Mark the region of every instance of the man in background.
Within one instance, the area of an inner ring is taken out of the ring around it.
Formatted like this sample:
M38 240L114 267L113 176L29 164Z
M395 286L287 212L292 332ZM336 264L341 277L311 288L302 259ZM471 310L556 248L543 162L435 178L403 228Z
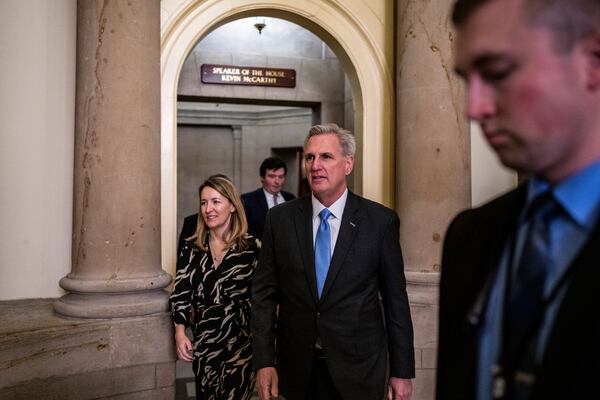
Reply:
M242 199L249 227L247 232L262 240L263 231L265 220L268 210L276 205L280 204L295 198L293 194L283 191L282 188L285 182L287 171L287 166L281 159L274 157L269 157L262 162L259 169L260 179L262 187L254 191L242 194Z

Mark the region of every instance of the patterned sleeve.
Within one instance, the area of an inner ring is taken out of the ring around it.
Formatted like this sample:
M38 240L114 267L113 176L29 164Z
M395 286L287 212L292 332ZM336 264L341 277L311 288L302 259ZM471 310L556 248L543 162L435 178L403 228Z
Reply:
M254 259L252 265L253 269L256 269L258 261L258 257L260 253L261 245L261 240L257 238L253 237L255 249Z
M249 246L245 253L252 255L252 259L250 263L253 270L256 269L260 252L261 246L261 240L248 233L244 236Z
M169 300L171 307L172 318L175 324L190 325L189 321L194 295L194 289L192 283L194 272L191 262L194 251L194 247L193 242L186 242L178 258L176 276L173 291Z

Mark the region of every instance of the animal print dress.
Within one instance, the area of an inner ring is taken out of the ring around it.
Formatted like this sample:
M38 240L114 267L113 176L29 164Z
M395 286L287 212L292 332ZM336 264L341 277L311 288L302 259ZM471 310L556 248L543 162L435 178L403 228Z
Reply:
M178 258L175 282L173 292L170 298L174 323L191 326L194 334L193 355L193 368L196 378L196 391L197 399L206 400L247 400L251 398L254 387L255 379L251 364L252 349L249 323L250 315L250 297L251 285L261 241L247 234L250 247L242 252L235 246L227 252L221 264L214 268L210 251L201 251L193 241L186 241ZM189 322L193 307L194 323Z

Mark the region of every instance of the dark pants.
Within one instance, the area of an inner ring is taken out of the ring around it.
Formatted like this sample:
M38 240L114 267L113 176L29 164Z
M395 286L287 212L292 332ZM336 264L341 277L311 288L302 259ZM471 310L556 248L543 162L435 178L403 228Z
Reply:
M343 398L335 387L328 369L325 357L322 350L318 350L313 364L312 372L306 397L306 400L343 400Z

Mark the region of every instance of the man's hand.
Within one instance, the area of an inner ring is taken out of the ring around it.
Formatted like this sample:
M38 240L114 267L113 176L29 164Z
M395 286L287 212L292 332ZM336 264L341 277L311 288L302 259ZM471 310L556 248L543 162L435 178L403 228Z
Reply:
M387 400L409 400L412 394L412 380L394 377L390 377L388 385Z
M273 367L266 367L258 370L256 374L256 383L257 391L261 400L269 400L273 397L277 398L279 394L278 389L278 375L276 369Z

